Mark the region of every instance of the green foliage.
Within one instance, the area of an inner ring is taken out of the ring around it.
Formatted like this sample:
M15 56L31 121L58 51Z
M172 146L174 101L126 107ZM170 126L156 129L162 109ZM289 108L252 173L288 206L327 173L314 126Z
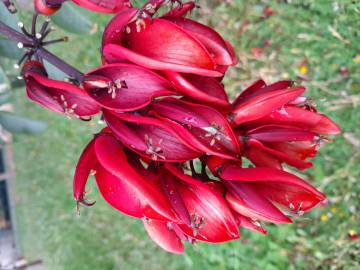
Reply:
M244 231L240 241L219 245L200 244L193 247L188 245L184 256L173 256L165 253L155 246L147 237L140 222L119 214L105 203L98 193L95 184L91 180L89 197L96 200L97 204L90 209L82 208L80 217L76 215L75 204L72 199L72 175L78 156L93 134L102 128L94 123L82 123L75 120L69 121L60 116L49 113L27 101L24 93L16 93L15 100L16 107L20 112L49 122L49 129L38 137L15 136L15 156L17 167L17 185L19 201L17 214L25 255L29 258L45 260L45 269L87 270L168 269L214 269L218 270L257 269L273 270L278 269L335 269L354 270L360 268L360 242L349 241L348 232L354 229L359 235L360 184L359 148L355 146L360 137L360 113L359 107L360 84L359 64L356 57L359 53L359 18L360 3L356 1L309 1L267 1L243 0L217 1L200 1L202 8L198 17L215 27L234 44L240 59L239 65L230 71L226 87L234 95L245 88L245 84L255 80L260 76L271 82L281 79L298 79L309 88L309 94L319 103L319 111L329 115L343 127L345 137L335 138L333 143L323 147L313 169L301 174L327 194L329 199L328 205L319 207L292 225L278 226L267 226L269 232L266 237ZM71 44L56 45L51 49L82 70L87 71L99 65L100 59L97 49L89 49L100 45L101 31L110 16L93 14L91 20L99 25L99 31L90 37L71 36ZM271 41L260 57L254 57L251 50L255 48L262 48L267 40ZM267 4L274 10L275 15L264 19L263 10ZM340 75L343 68L347 69L349 76Z
M81 34L88 34L92 31L95 26L88 16L77 7L73 4L69 3L64 3L60 11L55 14L51 18L54 23L70 33Z

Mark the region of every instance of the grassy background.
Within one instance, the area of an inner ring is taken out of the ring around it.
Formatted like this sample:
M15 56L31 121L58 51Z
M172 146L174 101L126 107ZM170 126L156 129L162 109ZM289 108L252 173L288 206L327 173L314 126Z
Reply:
M169 269L360 269L360 242L348 240L348 233L353 230L360 234L360 186L358 182L360 175L360 111L358 106L360 101L360 2L347 0L337 1L324 0L314 1L253 1L236 0L232 1L199 1L203 8L195 13L201 20L213 26L235 45L240 64L229 72L226 86L231 95L235 95L249 83L261 77L270 82L285 78L302 80L318 104L320 112L325 112L341 125L344 131L344 136L336 138L333 143L324 147L315 161L314 168L302 175L329 195L328 204L315 210L293 224L277 227L268 225L269 232L266 237L244 232L240 241L217 246L202 244L188 247L184 256L172 256L161 251L147 238L140 222L118 214L108 206L99 196L95 186L91 184L91 198L97 199L97 204L90 209L82 209L81 216L77 216L72 198L72 177L77 158L93 134L101 128L95 122L84 123L64 118L47 112L26 100L24 93L19 90L14 100L18 112L49 122L49 129L38 137L15 136L14 143L17 172L17 217L21 242L27 258L44 260L46 270L88 270ZM91 36L73 36L70 43L52 47L54 51L84 71L99 65L99 56L94 47L100 45L101 31L109 16L92 15L100 30ZM265 7L271 7L275 14L265 19L263 12ZM262 50L261 55L253 54Z

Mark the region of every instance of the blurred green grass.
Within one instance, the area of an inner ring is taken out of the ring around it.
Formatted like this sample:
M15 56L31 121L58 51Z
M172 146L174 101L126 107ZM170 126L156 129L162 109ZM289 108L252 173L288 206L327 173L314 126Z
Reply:
M99 196L94 184L90 184L91 196L98 202L90 209L81 208L81 216L77 216L72 198L72 176L77 159L85 145L100 128L95 122L85 123L66 119L48 112L29 102L21 91L16 94L15 105L18 113L49 122L49 129L38 137L18 135L14 138L15 158L17 173L17 218L22 246L27 258L44 260L46 269L85 270L168 269L353 269L360 269L360 242L348 240L348 231L353 230L360 234L360 187L358 183L360 175L360 150L356 143L360 138L360 112L359 108L360 84L360 64L356 57L360 55L360 2L347 0L339 1L322 0L318 1L249 1L236 0L232 1L200 1L202 8L195 13L201 20L213 26L235 45L240 61L239 65L230 71L226 83L228 91L233 95L260 76L271 82L284 78L297 79L301 78L318 104L319 110L328 114L341 125L346 136L335 138L333 143L324 147L315 161L314 169L302 174L329 196L328 205L316 209L304 219L297 220L293 225L276 227L267 225L269 232L266 237L244 232L240 241L217 246L204 244L188 247L184 256L173 256L165 253L155 246L147 237L140 222L121 215L107 205ZM72 36L69 44L54 46L52 50L84 72L100 64L98 51L93 49L100 45L101 32L109 16L92 15L99 26L98 32L90 36ZM262 11L269 6L274 12L273 16L265 18ZM262 48L262 54L256 58L252 52L253 48ZM343 76L340 71L346 69L349 75Z

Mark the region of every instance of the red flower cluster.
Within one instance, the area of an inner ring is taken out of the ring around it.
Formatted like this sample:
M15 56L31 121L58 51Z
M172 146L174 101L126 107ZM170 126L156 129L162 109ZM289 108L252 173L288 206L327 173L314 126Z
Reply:
M101 112L107 125L87 146L79 160L74 179L74 197L79 204L92 205L86 198L85 188L89 175L93 173L102 196L114 208L125 214L142 220L149 235L157 244L169 252L183 253L183 242L199 242L220 243L240 238L239 227L263 233L262 222L279 223L291 223L290 215L301 215L325 199L324 195L302 179L284 170L283 164L302 170L310 168L324 135L334 135L340 132L338 126L325 116L318 113L309 99L303 96L305 88L293 86L292 82L282 81L269 85L260 79L241 93L234 102L230 102L221 82L227 69L237 63L232 46L211 28L184 17L195 5L191 2L175 8L160 18L149 18L157 9L150 4L142 10L129 8L116 15L107 26L103 36L102 47L103 65L83 76L82 88L69 83L56 81L48 78L42 65L33 61L27 63L23 70L29 98L53 111L81 118L92 116ZM246 159L254 165L248 166L242 163Z

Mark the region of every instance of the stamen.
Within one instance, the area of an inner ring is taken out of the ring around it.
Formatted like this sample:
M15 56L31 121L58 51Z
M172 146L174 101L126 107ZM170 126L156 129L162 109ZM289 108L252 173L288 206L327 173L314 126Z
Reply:
M160 145L162 144L163 140L159 140L158 145L160 146L154 147L152 138L150 138L146 133L145 136L145 141L147 145L146 154L151 155L152 160L157 161L159 157L160 158L164 160L166 159L165 156L164 156L160 154L164 152L163 151Z

